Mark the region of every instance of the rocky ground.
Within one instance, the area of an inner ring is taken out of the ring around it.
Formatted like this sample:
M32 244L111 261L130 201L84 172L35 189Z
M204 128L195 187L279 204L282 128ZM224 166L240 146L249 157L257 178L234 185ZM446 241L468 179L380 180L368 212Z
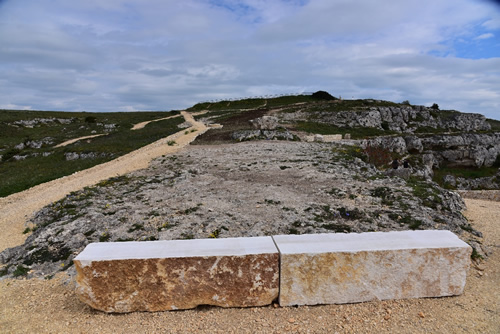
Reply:
M481 245L482 234L469 224L461 212L465 206L457 194L440 188L431 182L412 177L407 180L397 177L391 177L362 160L361 150L355 146L334 144L270 141L260 141L218 146L191 146L179 153L157 159L148 168L108 180L76 192L38 212L31 222L31 234L23 245L4 250L0 255L0 260L5 263L3 274L9 277L50 277L59 271L73 272L72 260L89 242L172 239L213 238L286 234L360 232L417 229L449 229L476 248L475 256L484 255Z
M143 312L116 315L96 311L79 301L74 292L74 283L66 273L60 273L50 280L37 279L19 280L6 279L0 281L0 327L3 333L209 333L402 333L497 333L500 326L500 251L500 230L499 225L500 203L466 198L467 210L463 212L473 227L485 233L483 243L495 251L482 264L475 264L469 269L464 295L454 297L383 301L377 301L357 304L290 307L281 308L276 305L256 308L238 308L226 309L206 306L184 311L147 313Z

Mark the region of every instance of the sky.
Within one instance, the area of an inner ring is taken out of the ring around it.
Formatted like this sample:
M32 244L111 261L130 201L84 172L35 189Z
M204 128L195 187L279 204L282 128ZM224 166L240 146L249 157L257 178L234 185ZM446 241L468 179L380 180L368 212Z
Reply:
M323 90L343 99L370 98L430 106L435 102L442 108L483 114L489 118L500 119L500 5L498 1L475 0L153 0L0 0L0 109L19 109L99 112L184 109L202 101L280 94L290 94Z

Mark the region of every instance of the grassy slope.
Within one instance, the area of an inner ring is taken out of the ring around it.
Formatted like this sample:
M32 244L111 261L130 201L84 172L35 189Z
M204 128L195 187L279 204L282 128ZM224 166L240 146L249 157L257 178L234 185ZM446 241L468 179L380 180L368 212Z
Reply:
M0 147L4 156L16 145L27 140L39 140L46 137L53 137L54 144L37 149L26 148L17 154L24 155L36 153L52 152L49 156L31 156L24 160L15 161L11 159L7 161L0 162L0 198L36 185L45 182L91 167L132 151L181 130L176 126L185 121L182 117L150 123L144 129L134 131L130 130L133 124L144 121L162 118L177 113L175 112L92 113L46 112L0 111ZM7 124L20 119L25 120L35 118L52 118L50 117L75 119L71 124L61 124L43 125L32 128L14 127ZM88 135L94 130L98 133L104 133L103 128L97 123L116 124L116 128L106 136L95 138L89 141L82 141L62 148L52 148L58 143L77 137ZM64 154L68 152L85 153L93 152L98 156L93 159L81 159L66 161ZM96 123L86 123L85 118L89 116L97 118Z

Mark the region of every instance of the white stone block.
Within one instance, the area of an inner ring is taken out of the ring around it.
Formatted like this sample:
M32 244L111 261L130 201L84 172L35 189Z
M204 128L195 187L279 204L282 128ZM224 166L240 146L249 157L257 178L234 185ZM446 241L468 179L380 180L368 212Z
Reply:
M215 305L225 307L239 307L268 305L278 296L279 286L279 255L271 237L258 237L254 238L237 238L134 242L100 243L89 244L74 260L77 272L77 294L82 301L97 309L107 312L157 311L194 308L199 305Z
M374 232L357 234L282 235L273 237L280 252L280 294L279 301L281 306L352 303L375 300L447 296L462 294L465 285L466 275L470 262L471 247L449 231L433 231L424 231Z

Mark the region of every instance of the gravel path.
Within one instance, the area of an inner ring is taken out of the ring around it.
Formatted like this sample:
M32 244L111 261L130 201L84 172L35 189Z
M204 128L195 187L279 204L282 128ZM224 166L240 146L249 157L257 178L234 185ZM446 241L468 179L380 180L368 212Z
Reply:
M84 170L62 178L38 185L25 191L8 196L0 199L0 240L0 251L23 243L27 236L21 233L26 228L25 223L34 212L47 205L63 198L70 193L95 184L103 180L128 173L135 170L146 168L152 159L167 154L173 153L188 145L199 135L205 132L208 128L202 123L196 122L190 113L180 112L186 121L193 125L191 129L185 129L165 138L159 140L140 149L103 164ZM177 143L172 146L166 144L172 140ZM197 130L191 133L192 129Z
M257 308L229 309L210 307L200 307L193 310L151 313L107 314L93 310L78 300L74 293L74 283L68 280L64 273L51 280L0 280L0 327L4 333L182 333L498 333L500 326L500 230L499 226L500 202L466 199L468 209L465 213L473 226L484 232L484 241L494 252L485 262L470 269L464 294L457 297L434 298L360 303L361 304L290 307L282 308L277 305Z
M71 144L81 140L89 139L97 137L107 135L105 134L95 134L97 135L93 135L85 136L68 140L55 146L54 147L54 148L63 147Z

